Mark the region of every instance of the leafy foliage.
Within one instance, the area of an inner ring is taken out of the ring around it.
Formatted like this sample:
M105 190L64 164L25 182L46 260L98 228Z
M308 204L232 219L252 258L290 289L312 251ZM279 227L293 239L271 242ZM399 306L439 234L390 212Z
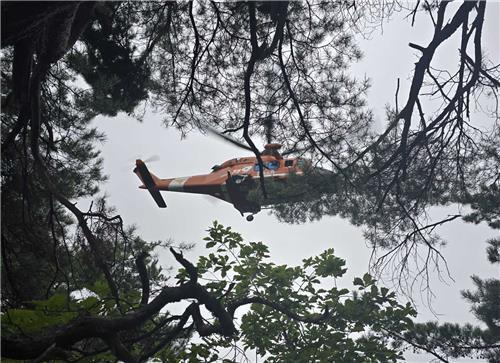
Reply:
M205 240L207 249L215 251L200 258L196 265L201 279L209 281L206 286L209 291L217 296L229 306L237 306L245 302L252 303L250 309L241 316L241 338L245 349L252 348L269 361L353 360L380 361L396 361L402 354L387 347L383 329L405 330L412 326L410 317L416 315L411 306L398 303L394 293L385 288L378 288L374 279L368 274L354 280L359 290L351 292L331 285L346 272L345 261L335 256L332 248L315 257L305 258L302 266L276 265L270 261L268 248L261 242L245 243L239 234L215 222ZM225 347L222 340L210 337L206 339L206 345L197 346L195 351L199 358L207 356L218 345ZM188 272L182 269L177 277L182 281L188 279ZM208 350L203 353L198 351L202 347Z

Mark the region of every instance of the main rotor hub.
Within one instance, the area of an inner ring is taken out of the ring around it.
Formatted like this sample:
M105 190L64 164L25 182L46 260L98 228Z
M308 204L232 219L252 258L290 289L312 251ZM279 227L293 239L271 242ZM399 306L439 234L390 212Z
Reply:
M266 150L279 150L282 146L281 144L277 143L270 143L264 146L265 151Z
M282 159L282 157L279 151L278 151L281 147L282 145L278 143L270 143L266 145L265 145L264 149L261 153L261 155L266 155L273 156L277 159Z

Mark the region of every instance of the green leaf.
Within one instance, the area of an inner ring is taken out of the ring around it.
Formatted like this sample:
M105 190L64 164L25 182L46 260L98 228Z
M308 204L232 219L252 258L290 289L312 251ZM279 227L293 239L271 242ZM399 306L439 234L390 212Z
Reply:
M353 282L354 285L357 286L364 286L364 283L362 279L358 277L356 277Z

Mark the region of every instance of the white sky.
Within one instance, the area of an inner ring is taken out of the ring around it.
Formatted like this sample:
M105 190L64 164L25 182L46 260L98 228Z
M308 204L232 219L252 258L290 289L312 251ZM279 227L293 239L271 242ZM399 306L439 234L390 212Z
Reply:
M157 153L162 159L149 165L149 169L158 176L164 178L208 173L211 167L231 158L250 155L214 137L192 133L184 140L180 141L180 135L175 129L167 129L161 124L162 116L148 113L142 124L122 114L114 118L99 117L94 124L107 134L108 141L102 145L105 172L110 179L102 188L127 224L136 224L140 235L147 240L154 240L172 238L177 242L194 242L197 246L185 256L193 261L205 252L203 238L213 219L240 232L247 241L263 241L269 246L272 260L278 264L298 265L303 258L316 255L328 248L334 247L337 256L346 259L349 270L345 278L338 281L338 286L350 286L353 277L366 273L371 250L365 246L361 229L338 217L325 217L321 221L299 225L291 225L280 223L265 211L256 215L254 221L249 223L229 204L198 195L175 193L162 193L169 207L160 210L146 191L138 189L139 181L131 171L136 157L146 158ZM424 14L418 17L414 29L397 13L393 21L384 25L383 34L374 33L371 40L362 40L359 44L365 55L364 59L352 68L361 78L365 73L373 82L368 95L368 106L374 110L378 124L383 125L385 103L393 105L397 79L401 79L402 84L399 96L399 105L405 104L408 88L408 79L412 73L416 52L407 46L408 41L426 46L431 36ZM474 322L469 306L460 296L461 290L473 287L469 277L473 274L486 278L500 275L500 271L487 262L485 252L486 240L499 234L484 225L477 226L455 221L437 229L449 243L443 250L453 279L442 282L435 275L431 285L436 296L432 306L441 322ZM500 2L488 3L484 34L484 47L492 60L499 64L500 31L499 26ZM455 42L435 57L441 60L454 59L458 47ZM418 300L419 321L426 321L437 317ZM165 267L177 265L166 250L160 257ZM409 362L428 361L430 357L408 355ZM456 213L458 208L435 210L440 215Z

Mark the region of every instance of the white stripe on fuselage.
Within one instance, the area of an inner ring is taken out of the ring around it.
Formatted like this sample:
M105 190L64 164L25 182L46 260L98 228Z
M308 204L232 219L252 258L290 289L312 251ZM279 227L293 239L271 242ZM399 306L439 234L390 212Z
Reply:
M172 180L168 186L168 190L175 191L183 191L184 189L184 185L187 181L190 178L188 177L184 177L180 178L176 178Z

